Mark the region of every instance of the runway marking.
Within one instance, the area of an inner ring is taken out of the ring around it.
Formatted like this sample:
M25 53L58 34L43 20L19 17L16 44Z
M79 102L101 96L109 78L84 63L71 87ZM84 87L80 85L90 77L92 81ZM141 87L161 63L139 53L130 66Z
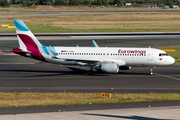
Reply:
M154 73L154 74L164 77L176 80L180 81L180 79L178 78L172 77L170 76L157 73Z

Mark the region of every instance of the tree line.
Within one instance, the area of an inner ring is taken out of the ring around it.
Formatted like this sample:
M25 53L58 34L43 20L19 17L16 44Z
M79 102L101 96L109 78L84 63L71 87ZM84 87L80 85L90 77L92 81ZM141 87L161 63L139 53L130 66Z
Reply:
M12 4L20 4L24 6L39 5L72 5L83 6L100 5L105 6L112 5L123 6L126 4L124 3L132 3L133 6L142 5L158 5L156 6L163 5L179 5L179 4L178 0L0 0L0 6L3 6L7 7L11 5Z

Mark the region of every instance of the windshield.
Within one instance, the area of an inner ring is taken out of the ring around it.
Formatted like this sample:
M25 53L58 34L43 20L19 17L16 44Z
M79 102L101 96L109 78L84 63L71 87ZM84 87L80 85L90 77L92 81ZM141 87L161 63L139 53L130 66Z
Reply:
M168 54L166 53L160 53L159 56L168 56Z

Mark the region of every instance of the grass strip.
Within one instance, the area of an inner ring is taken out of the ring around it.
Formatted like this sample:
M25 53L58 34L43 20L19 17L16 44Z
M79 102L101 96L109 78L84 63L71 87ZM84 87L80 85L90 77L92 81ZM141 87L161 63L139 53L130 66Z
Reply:
M142 102L161 101L171 101L180 100L180 94L178 93L112 93L112 97L111 99L105 98L100 98L100 93L88 93L64 92L65 93L57 92L50 92L44 93L34 92L25 92L19 93L13 92L15 93L9 93L1 92L0 95L0 107L21 107L40 106L47 106L66 105L75 105L90 104L88 103L95 104L114 103L119 103L138 102Z
M26 25L30 28L33 33L69 33L76 32L74 33L83 32L179 32L180 30L179 25L180 27L180 13L132 13L126 14L128 13L124 13L120 14L104 14L82 15L75 15L53 16L37 16L31 17L16 17L12 19L20 19L24 21ZM6 24L10 25L14 25L13 20L9 20L8 18L0 18L0 25ZM5 27L0 27L0 33L13 32L15 32L15 29L9 29ZM1 13L4 14L8 14L6 13ZM9 13L12 14L14 13Z

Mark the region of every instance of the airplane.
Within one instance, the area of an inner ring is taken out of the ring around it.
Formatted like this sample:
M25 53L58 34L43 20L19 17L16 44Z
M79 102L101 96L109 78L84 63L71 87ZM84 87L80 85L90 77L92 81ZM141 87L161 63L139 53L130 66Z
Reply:
M122 47L99 47L95 41L93 39L93 43L95 47L79 47L77 44L77 47L70 47L50 46L46 46L40 43L38 40L24 23L22 20L14 20L14 23L16 27L16 31L19 44L19 48L15 48L10 51L13 52L22 56L29 57L38 60L51 63L65 65L75 65L91 67L90 68L89 72L88 70L88 75L92 75L94 74L93 69L106 73L118 73L120 69L121 70L128 70L132 68L130 67L138 66L149 67L150 69L150 74L153 75L153 67L156 66L161 66L170 65L174 63L175 59L162 50L149 47L150 48L144 48Z

